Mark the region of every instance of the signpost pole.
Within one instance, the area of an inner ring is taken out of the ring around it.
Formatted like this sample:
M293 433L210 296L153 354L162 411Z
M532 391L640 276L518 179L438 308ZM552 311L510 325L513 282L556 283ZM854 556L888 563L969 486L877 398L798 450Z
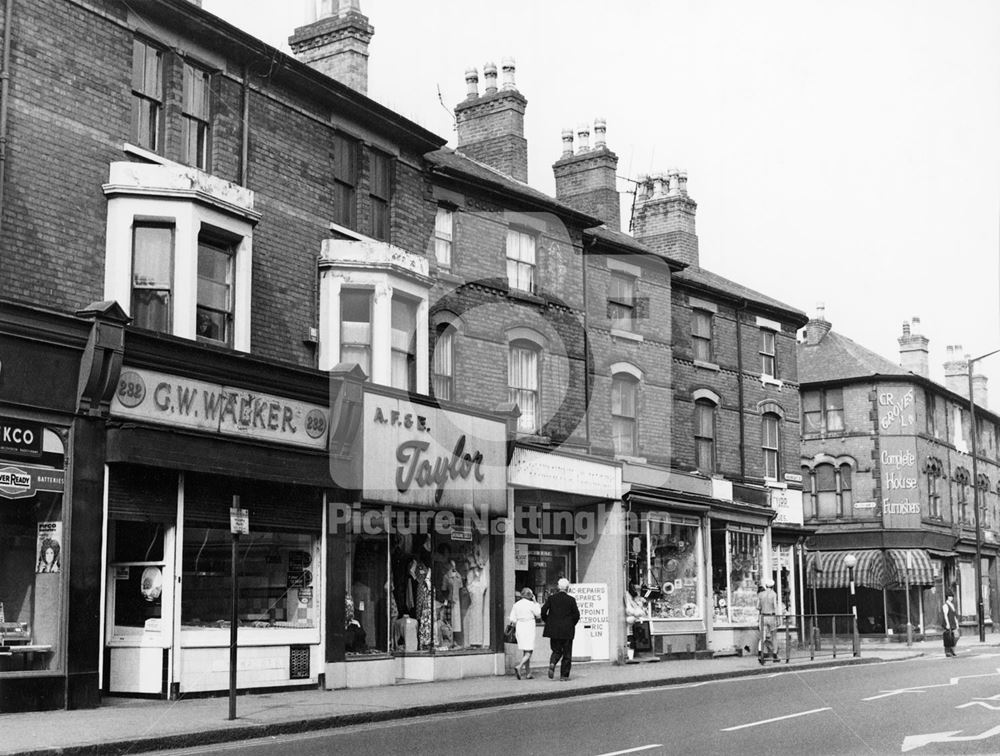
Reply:
M237 666L238 632L238 546L240 534L249 534L249 522L247 510L240 508L240 499L239 495L234 495L230 515L230 520L232 539L231 562L232 589L230 627L229 682L229 720L236 720Z
M912 555L909 549L906 553L906 564L904 572L905 576L906 605L907 609L907 647L912 646L912 629L910 599L910 583L909 576L912 559Z

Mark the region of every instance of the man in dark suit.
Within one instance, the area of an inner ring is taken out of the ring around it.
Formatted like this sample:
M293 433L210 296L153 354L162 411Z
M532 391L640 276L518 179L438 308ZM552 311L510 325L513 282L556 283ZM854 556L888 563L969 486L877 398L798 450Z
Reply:
M572 658L572 644L575 633L575 627L581 617L575 599L567 593L569 581L562 577L557 583L558 591L547 599L541 610L541 618L546 625L542 636L550 638L551 655L547 674L551 680L554 676L555 667L561 658L560 681L569 680Z

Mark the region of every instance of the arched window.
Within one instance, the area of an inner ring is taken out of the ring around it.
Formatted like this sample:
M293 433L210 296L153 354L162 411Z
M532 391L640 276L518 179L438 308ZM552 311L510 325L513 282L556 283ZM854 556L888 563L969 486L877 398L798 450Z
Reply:
M940 500L940 485L939 481L943 474L943 465L940 459L932 456L927 458L925 465L925 472L927 476L928 504L928 517L938 519L942 518L942 512Z
M454 340L455 328L446 324L438 327L437 336L434 347L432 370L432 385L433 395L438 399L444 401L454 400Z
M775 480L779 479L780 469L780 417L773 413L767 413L762 416L762 447L765 478Z
M615 453L628 456L636 454L638 446L637 437L637 411L639 382L635 377L627 373L620 373L613 376L612 381L611 401L612 437Z
M961 523L971 523L971 509L969 503L968 487L971 481L971 477L969 471L963 467L957 467L954 474L954 479L956 487L956 495L955 499L958 512L958 518Z
M715 424L716 404L708 399L697 399L695 403L694 424L695 456L696 466L698 470L706 474L713 474L716 470L715 435L716 429Z
M521 412L518 422L518 430L527 433L539 432L540 424L540 361L541 350L537 344L524 340L511 341L509 348L509 400L517 405Z

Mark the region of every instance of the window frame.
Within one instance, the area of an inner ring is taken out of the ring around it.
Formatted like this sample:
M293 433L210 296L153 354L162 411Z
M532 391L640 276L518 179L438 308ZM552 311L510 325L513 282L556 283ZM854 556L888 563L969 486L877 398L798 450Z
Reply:
M761 373L763 376L778 379L777 348L777 334L773 329L761 327L760 332L761 339L759 352L761 357Z
M505 242L505 249L508 287L512 290L533 294L537 293L537 282L538 252L537 235L525 229L514 227L508 227ZM527 276L527 287L521 286ZM512 247L512 243L515 239L519 242ZM526 255L525 250L530 250L530 255Z
M440 204L436 207L435 226L435 233L434 237L435 245L434 255L438 266L447 269L451 269L453 262L454 228L455 210L449 206ZM443 218L447 218L447 224L441 222Z
M609 279L608 298L608 316L612 329L634 332L636 327L637 278L623 271L611 270ZM620 317L622 313L626 317Z
M130 268L130 307L129 312L135 326L158 332L172 333L175 283L174 278L175 266L176 224L170 220L161 221L136 221L132 227L131 263ZM136 281L137 255L138 251L137 239L140 229L157 229L169 231L168 268L168 284L165 288L159 287L138 285ZM166 321L160 326L150 325L145 314L137 315L142 306L137 300L137 291L166 291L165 317Z
M221 344L231 347L233 345L236 295L236 260L238 248L238 242L217 233L203 230L198 236L196 258L198 288L195 297L196 340ZM226 303L224 308L203 303L202 299L201 286L203 280L202 271L202 257L203 249L209 249L215 252L221 252L227 257L225 279ZM222 314L223 334L221 339L201 333L201 323L205 322L201 317L204 310L211 313Z
M517 405L521 413L517 422L518 433L539 434L541 430L541 395L542 349L539 344L525 339L514 339L508 345L508 392L509 400ZM534 362L534 369L526 371L522 368L520 373L531 375L535 387L515 385L515 354L530 355ZM520 400L524 394L532 396L534 401L534 412L526 411L526 403Z
M394 292L390 304L390 386L411 392L416 392L416 334L420 302ZM397 322L397 308L409 308L405 314L412 319L407 325L413 325L408 337L402 329L396 328ZM405 385L398 385L396 378L396 365L399 355L404 355L403 359L405 363ZM399 341L405 338L406 342L405 348L401 348Z
M164 128L164 85L165 73L164 56L165 50L149 40L138 36L133 38L132 72L131 89L132 95L131 138L137 146L162 155ZM155 62L155 70L151 73L148 69L151 60ZM139 69L140 58L142 65L141 73Z
M372 375L373 347L374 291L366 287L344 287L340 294L340 311L338 320L340 332L338 362L357 362L368 376ZM349 320L345 317L345 310L348 306L348 300L353 296L364 297L367 304L367 321ZM345 329L347 323L367 325L367 341L359 340L352 336L348 339L349 333ZM362 364L356 360L345 357L345 350L355 350L365 354L367 364Z
M181 114L182 124L182 162L208 172L211 164L211 96L212 72L189 60L184 60ZM204 90L198 93L196 83L199 79ZM193 158L191 153L193 135L196 153ZM195 97L201 99L200 103L193 102Z
M695 468L708 475L714 474L717 470L717 415L718 405L709 398L697 398L694 404L694 422L693 435L695 447ZM707 411L711 426L710 435L702 434L702 415ZM703 463L703 457L702 447L707 444L711 458L707 467Z
M801 405L803 433L845 433L843 387L829 388L803 392ZM831 405L831 395L839 394L839 405ZM830 428L832 418L839 418L839 428ZM809 409L808 406L813 405L815 400L815 409Z
M391 206L393 182L393 160L391 156L378 150L369 150L369 226L370 236L380 241L389 242L391 238Z
M708 363L712 363L714 359L714 313L709 310L696 307L692 309L691 328L692 358L696 361ZM707 334L701 332L701 327L707 325Z
M331 178L333 185L333 210L334 222L346 228L357 230L358 219L357 204L357 195L359 179L359 165L360 143L352 137L338 132L333 135L332 169Z
M638 417L640 383L639 379L629 373L620 372L613 375L610 396L610 411L612 431L612 444L616 455L627 456L636 456L639 452ZM628 387L631 397L632 410L630 415L623 409L622 390L624 386ZM624 433L619 431L628 428L627 441L627 448L621 444L621 440L626 440Z
M764 476L766 480L776 481L780 479L781 471L781 419L779 415L771 412L762 414L761 431L761 441ZM773 439L769 438L768 427L773 424ZM773 445L769 445L769 441L773 441Z
M456 329L449 324L442 324L437 329L431 368L431 379L432 393L435 398L445 401L455 401L455 395L454 391L455 341Z

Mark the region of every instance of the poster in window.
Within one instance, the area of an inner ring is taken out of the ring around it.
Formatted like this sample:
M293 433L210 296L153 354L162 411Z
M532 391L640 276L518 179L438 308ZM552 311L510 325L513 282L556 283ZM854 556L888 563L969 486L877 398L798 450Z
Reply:
M61 567L62 521L57 521L38 522L37 534L38 546L36 568L36 573L60 573Z

